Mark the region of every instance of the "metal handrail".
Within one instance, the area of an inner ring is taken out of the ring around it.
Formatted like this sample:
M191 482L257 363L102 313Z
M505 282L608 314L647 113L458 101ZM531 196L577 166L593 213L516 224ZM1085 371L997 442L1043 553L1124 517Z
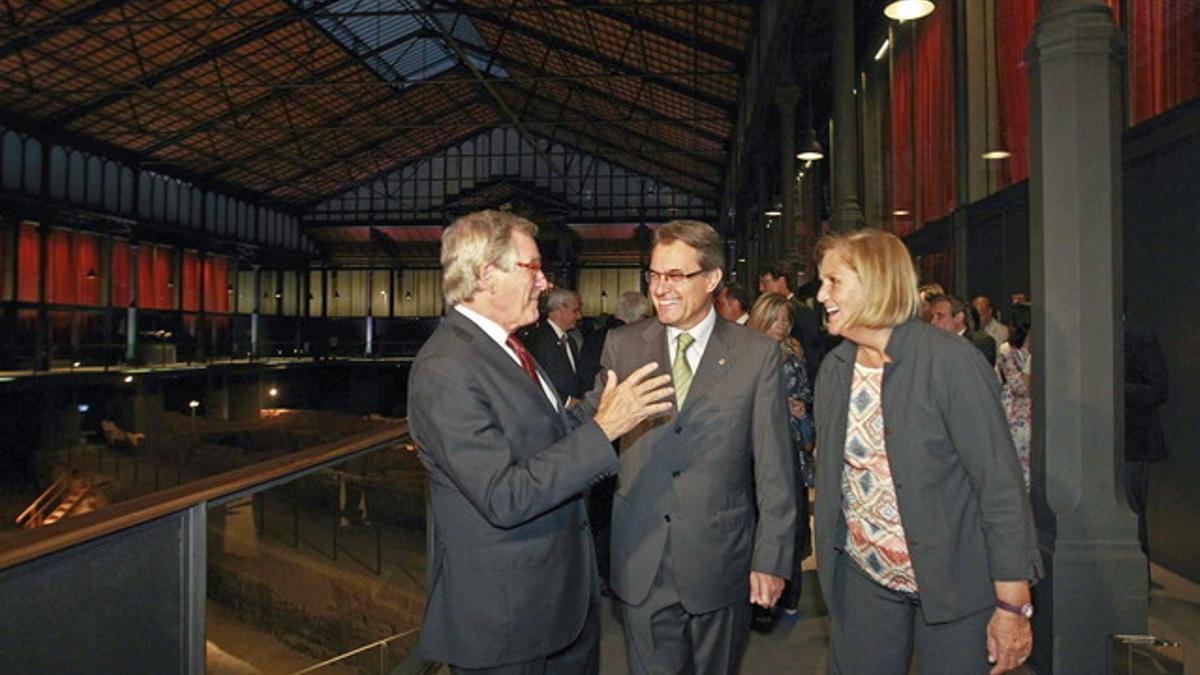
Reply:
M420 631L420 627L414 627L398 634L361 646L353 650L343 653L321 662L307 667L301 670L291 673L291 675L304 675L345 660L376 648L382 648L395 641L412 635Z
M15 523L27 529L35 528L41 524L47 515L52 512L62 500L63 496L69 493L70 484L76 477L73 471L62 475L48 488L41 494L15 519Z
M68 519L52 527L0 533L0 571L47 555L205 503L219 503L274 486L331 464L386 447L408 442L408 420L401 420L388 428L366 432L344 439L335 441L119 503L102 510Z

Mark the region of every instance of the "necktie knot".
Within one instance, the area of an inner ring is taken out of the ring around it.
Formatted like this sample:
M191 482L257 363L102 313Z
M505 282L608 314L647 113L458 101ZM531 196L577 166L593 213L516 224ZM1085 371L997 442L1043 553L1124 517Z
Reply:
M695 338L687 332L681 332L677 337L677 341L678 349L685 352L695 341Z

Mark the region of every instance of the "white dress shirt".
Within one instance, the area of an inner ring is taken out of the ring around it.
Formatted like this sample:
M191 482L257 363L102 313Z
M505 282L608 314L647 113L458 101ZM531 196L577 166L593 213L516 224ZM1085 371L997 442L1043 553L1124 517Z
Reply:
M500 325L479 313L461 304L454 305L454 309L476 325L508 354L512 360L520 366L520 360L516 354L506 343L508 335ZM560 406L557 395L539 370L537 370L538 378L544 393L554 409L558 410Z
M571 339L566 332L559 327L552 319L547 318L547 322L554 332L561 348L566 351L567 357L573 372L577 372L577 368L571 346L567 344Z
M664 365L669 373L675 358L675 354L678 344L677 340L680 333L687 332L695 339L687 351L686 356L693 375L697 372L703 353L712 334L716 320L716 311L710 306L708 314L699 324L686 331L671 326L667 326L667 334L670 363Z

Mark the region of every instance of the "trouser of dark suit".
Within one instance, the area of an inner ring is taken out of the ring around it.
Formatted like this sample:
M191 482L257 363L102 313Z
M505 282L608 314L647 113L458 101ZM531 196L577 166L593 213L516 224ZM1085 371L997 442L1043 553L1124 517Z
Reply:
M698 615L688 613L681 603L672 572L669 536L663 557L647 598L637 606L623 605L624 628L630 672L634 675L725 675L736 672L750 624L750 605L742 599L725 608Z
M1138 526L1138 535L1142 550L1149 558L1148 535L1146 513L1148 499L1149 477L1149 469L1147 460L1127 460L1124 464L1123 478L1129 507L1137 514Z
M573 642L561 650L552 654L527 661L485 668L471 669L450 666L452 675L599 675L599 663L600 620L598 600L593 594L582 630ZM485 607L479 611L488 611Z
M608 584L610 577L611 516L616 486L616 476L595 483L589 488L587 499L588 516L596 552L596 558L599 575L604 584Z
M915 649L919 674L965 675L990 672L987 661L986 628L994 610L990 607L950 622L932 624L925 622L917 596L887 589L870 579L843 553L837 559L831 598L834 606L830 608L830 633L828 671L831 675L904 675L909 672L910 661Z
M778 603L779 608L786 610L795 610L798 606L799 599L802 591L802 561L811 554L811 532L809 512L809 492L797 467L797 497L796 504L797 510L794 546L795 559L792 579L787 581L783 592Z

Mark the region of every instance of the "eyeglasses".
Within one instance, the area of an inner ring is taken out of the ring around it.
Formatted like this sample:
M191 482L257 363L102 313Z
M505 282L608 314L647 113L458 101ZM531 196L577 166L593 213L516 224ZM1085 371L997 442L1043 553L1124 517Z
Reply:
M528 270L535 275L543 271L543 266L541 260L535 260L528 262L516 261L514 264L518 267Z
M689 273L684 273L677 270L673 270L665 273L647 269L643 273L645 279L648 284L662 283L666 282L673 286L677 286L690 279L708 271L706 270L699 270Z

